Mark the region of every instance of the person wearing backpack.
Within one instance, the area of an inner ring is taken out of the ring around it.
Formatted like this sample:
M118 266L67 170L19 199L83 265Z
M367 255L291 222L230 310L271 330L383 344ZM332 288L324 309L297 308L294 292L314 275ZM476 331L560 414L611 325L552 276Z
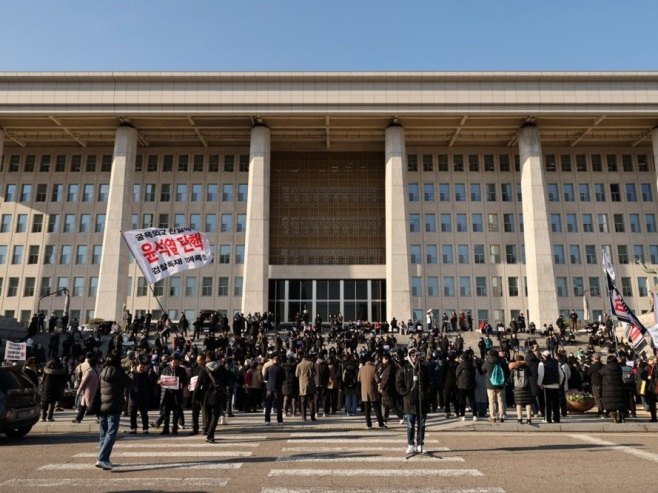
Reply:
M499 418L503 424L505 414L504 395L505 381L506 379L504 366L507 366L499 357L495 350L491 349L488 353L484 366L484 371L486 379L486 385L489 404L489 422L497 422Z
M513 388L515 402L517 415L517 421L520 425L523 422L522 417L522 411L525 406L526 413L526 423L531 425L532 407L534 399L531 389L531 376L530 371L526 363L523 355L517 355L516 360L509 365L510 373L509 380Z
M215 351L208 351L206 355L207 362L198 377L194 392L196 394L203 395L204 411L208 424L206 442L211 443L215 443L215 433L220 417L222 417L226 406L227 394L227 389L229 382L229 378L228 371L224 365L217 361L217 357Z
M358 368L353 354L349 354L343 366L342 374L341 376L343 392L345 396L345 413L349 416L355 416L356 414L358 401L358 381L357 383Z

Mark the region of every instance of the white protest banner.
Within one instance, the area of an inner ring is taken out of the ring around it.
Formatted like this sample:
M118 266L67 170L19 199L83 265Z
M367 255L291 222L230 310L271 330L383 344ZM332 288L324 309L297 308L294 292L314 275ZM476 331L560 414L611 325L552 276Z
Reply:
M5 351L5 360L12 361L24 361L28 358L26 356L27 350L27 343L18 343L7 341Z
M192 378L191 376L190 382L188 386L188 390L192 393L195 389L198 378L198 376L193 376Z
M179 390L179 379L177 376L173 376L162 375L160 378L160 384L162 389L168 389Z
M213 256L209 242L205 234L188 228L149 228L124 232L123 236L140 269L150 285L151 284L184 271L200 268L212 262Z

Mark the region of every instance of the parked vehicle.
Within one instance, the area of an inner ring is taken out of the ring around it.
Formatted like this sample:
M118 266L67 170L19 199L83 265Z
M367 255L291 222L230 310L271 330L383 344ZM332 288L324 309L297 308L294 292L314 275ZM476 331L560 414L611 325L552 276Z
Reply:
M0 432L11 438L18 438L27 434L39 418L39 411L40 399L37 387L23 372L20 367L2 366L0 370Z

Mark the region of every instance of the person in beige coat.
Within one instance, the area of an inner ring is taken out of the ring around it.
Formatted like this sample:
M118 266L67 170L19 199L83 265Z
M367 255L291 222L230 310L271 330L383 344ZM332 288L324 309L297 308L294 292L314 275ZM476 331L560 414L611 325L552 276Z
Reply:
M77 423L81 422L86 412L92 409L96 393L100 383L99 372L97 368L97 360L93 357L87 357L84 363L80 364L81 375L80 384L77 390L76 401L78 402L77 415L71 422Z
M375 414L378 422L379 428L386 428L382 415L380 397L378 390L378 384L376 378L376 369L369 357L365 355L361 357L361 366L358 375L357 380L361 385L361 395L362 401L365 405L366 424L368 429L372 429L371 411L374 404Z
M315 395L316 389L315 378L317 370L314 362L316 355L312 354L305 355L302 361L296 366L296 376L299 382L299 390L302 416L302 420L306 422L307 410L310 410L310 420L316 421L315 412Z

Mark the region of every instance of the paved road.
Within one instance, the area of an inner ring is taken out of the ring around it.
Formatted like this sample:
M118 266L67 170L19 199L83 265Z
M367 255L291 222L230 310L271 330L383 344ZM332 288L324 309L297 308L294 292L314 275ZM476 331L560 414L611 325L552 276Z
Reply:
M658 442L654 433L559 433L455 432L430 430L425 444L430 454L405 459L405 435L402 428L386 430L292 431L273 425L250 430L236 425L221 427L216 444L208 444L199 436L120 435L111 460L121 465L110 473L93 468L97 450L96 436L89 434L35 434L16 441L0 439L0 492L42 491L71 493L72 489L83 488L101 492L136 491L154 491L288 493L329 493L338 491L396 493L408 492L479 493L524 492L537 488L542 490L591 492L624 491L655 491L655 478L651 472L658 461Z

